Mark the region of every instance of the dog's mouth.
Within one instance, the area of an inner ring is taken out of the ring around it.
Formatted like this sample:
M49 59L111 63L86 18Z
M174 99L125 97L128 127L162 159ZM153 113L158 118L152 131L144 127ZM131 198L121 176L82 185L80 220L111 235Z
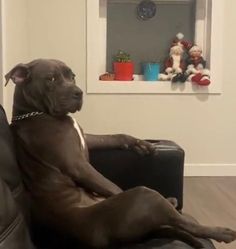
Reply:
M77 110L78 111L80 111L82 107L83 103L83 99L82 99L78 101Z
M60 108L62 109L68 113L75 113L76 111L80 111L82 107L83 103L83 93L79 88L75 87L71 88L73 89L69 88L67 94L65 91L65 95L59 99L59 110Z
M65 115L69 113L74 113L81 110L83 103L83 92L78 88L74 86L73 87L61 88L56 91L52 92L49 93L48 96L46 105L48 108L50 114L56 116L61 116Z
M75 90L72 97L73 101L74 103L75 101L76 111L78 111L82 108L83 100L83 92L79 89L75 88L77 89Z
M81 98L77 98L71 97L69 98L63 98L63 101L56 101L54 105L51 105L50 109L49 107L49 113L54 116L63 116L68 114L69 113L74 113L81 110L83 103L83 99Z
M82 98L80 99L73 98L73 102L75 103L72 103L69 109L69 112L74 113L77 111L80 111L82 107L83 103L83 99Z

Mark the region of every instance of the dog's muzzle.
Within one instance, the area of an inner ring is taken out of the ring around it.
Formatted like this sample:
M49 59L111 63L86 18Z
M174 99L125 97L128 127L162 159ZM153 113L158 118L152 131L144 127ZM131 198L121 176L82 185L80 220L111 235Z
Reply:
M82 100L83 96L83 92L79 89L78 89L76 90L75 90L73 94L73 98L77 100Z

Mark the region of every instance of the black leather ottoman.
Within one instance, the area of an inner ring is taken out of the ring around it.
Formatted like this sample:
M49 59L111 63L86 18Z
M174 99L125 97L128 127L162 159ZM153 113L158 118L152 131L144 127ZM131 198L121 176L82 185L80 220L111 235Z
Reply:
M178 199L178 209L181 210L183 206L183 183L184 161L184 150L174 142L166 140L147 140L155 144L156 150L155 155L151 155L143 156L139 155L135 152L115 149L101 150L94 150L90 151L90 160L93 166L101 173L119 186L124 190L126 190L136 186L145 186L156 190L166 197L174 197Z

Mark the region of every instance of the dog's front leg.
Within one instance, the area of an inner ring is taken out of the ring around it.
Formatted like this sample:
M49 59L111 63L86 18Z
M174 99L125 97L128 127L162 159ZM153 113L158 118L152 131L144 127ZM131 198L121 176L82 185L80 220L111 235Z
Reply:
M121 140L121 136L123 135L98 135L86 134L85 137L86 142L89 149L101 149L118 148L122 148L124 145Z
M93 192L105 197L110 197L110 196L118 194L122 192L122 191L123 190L99 173L90 163L86 161L78 160L78 165L75 167L67 167L65 173L71 177L76 184L91 192Z
M107 149L112 148L123 149L127 149L132 150L140 154L148 154L152 153L155 149L153 145L147 141L136 138L135 137L123 134L109 135L98 135L86 134L85 137L87 145L89 149L103 149L103 148Z

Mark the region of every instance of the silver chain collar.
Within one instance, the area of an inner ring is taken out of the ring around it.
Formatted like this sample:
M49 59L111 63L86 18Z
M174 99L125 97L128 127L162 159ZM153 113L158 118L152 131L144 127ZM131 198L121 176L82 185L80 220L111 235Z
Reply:
M22 120L27 118L36 116L41 115L44 113L42 112L30 112L32 113L28 113L21 115L17 116L13 116L12 121L12 122L15 121Z

